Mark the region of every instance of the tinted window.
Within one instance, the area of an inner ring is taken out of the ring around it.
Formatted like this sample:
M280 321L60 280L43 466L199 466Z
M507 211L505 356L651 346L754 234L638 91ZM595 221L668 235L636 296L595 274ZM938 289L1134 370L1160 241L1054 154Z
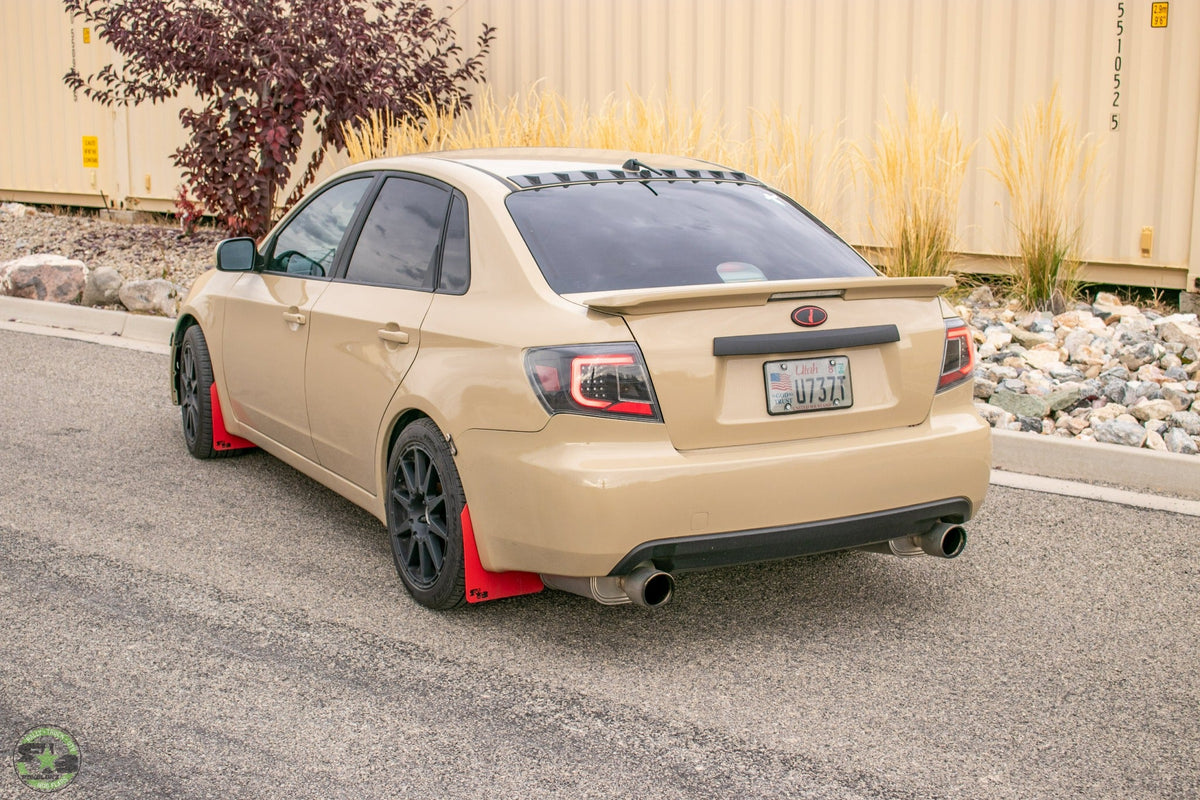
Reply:
M326 189L310 201L286 226L276 238L271 259L266 270L322 277L327 275L332 267L337 248L362 196L372 179L367 176L338 183Z
M751 280L777 280L876 275L875 271L841 240L784 197L759 185L680 181L632 181L561 186L513 193L505 203L551 288L560 293L690 285Z
M348 266L347 280L407 288L431 288L450 194L447 189L418 181L393 177L386 180L368 215Z
M466 204L462 197L456 196L452 199L443 249L439 291L454 294L461 294L465 292L469 284L470 271L468 230Z

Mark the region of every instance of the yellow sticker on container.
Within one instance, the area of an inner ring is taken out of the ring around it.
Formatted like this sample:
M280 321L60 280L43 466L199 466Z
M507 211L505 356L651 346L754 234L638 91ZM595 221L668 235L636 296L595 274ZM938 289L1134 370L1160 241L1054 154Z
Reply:
M82 40L84 44L90 43L91 37L90 28L84 27L82 30Z
M1168 25L1168 14L1169 2L1151 2L1151 28L1166 28Z
M98 137L92 136L84 136L82 139L82 152L83 166L86 168L99 168L99 154Z

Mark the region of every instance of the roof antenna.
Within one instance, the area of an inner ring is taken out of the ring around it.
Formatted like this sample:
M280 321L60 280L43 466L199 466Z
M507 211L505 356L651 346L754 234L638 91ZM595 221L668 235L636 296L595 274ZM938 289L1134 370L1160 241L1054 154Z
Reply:
M623 170L629 172L637 172L641 178L649 178L652 172L666 178L666 173L662 171L649 166L635 158L630 157L622 166Z

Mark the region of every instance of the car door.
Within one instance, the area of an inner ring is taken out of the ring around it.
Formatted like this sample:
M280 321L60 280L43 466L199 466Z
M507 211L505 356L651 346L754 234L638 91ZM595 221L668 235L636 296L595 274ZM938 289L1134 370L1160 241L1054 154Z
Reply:
M412 176L392 175L383 180L346 264L344 276L333 282L313 306L306 370L306 386L312 435L319 462L326 468L374 494L378 436L383 414L419 351L422 323L438 281L443 250L466 253L458 243L466 238L465 202L455 196L454 232L447 241L446 224L453 192L442 184Z
M309 431L304 385L304 368L312 306L327 288L346 233L374 176L366 175L343 180L326 187L304 204L264 247L265 263L261 271L242 274L227 298L222 351L228 397L237 420L311 461L317 459Z

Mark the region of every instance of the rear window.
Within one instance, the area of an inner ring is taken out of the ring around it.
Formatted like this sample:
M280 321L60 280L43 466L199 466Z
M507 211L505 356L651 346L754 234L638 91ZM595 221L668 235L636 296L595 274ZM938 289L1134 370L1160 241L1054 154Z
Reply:
M506 205L549 285L559 294L748 281L870 276L878 274L843 241L785 197L758 184L651 180L567 185L511 193Z

